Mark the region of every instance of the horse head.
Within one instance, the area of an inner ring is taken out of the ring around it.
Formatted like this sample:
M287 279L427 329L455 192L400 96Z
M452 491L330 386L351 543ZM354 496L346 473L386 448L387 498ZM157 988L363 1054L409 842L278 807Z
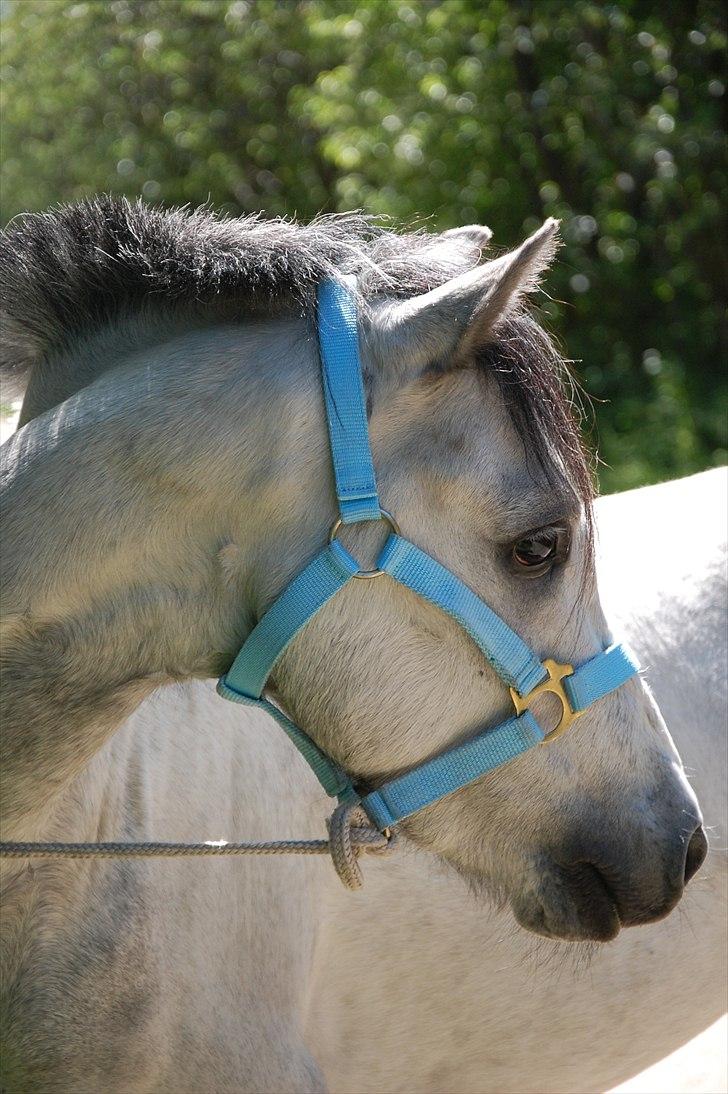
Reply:
M34 364L12 480L25 487L23 506L10 503L11 685L20 692L18 741L29 733L29 706L43 736L43 703L75 681L74 710L92 693L94 718L112 721L156 682L225 672L241 640L322 543L336 515L311 290L325 276L352 276L371 443L383 506L395 515L404 535L456 574L542 657L570 664L585 662L611 641L594 576L591 473L568 392L564 366L553 344L523 304L555 254L556 225L549 221L515 251L481 263L489 231L475 227L428 238L344 232L337 221L308 230L290 225L189 219L122 207L114 214L127 230L121 271L108 272L99 328L60 339ZM668 914L706 853L699 809L659 711L644 682L636 677L586 710L568 732L525 753L401 822L411 841L439 855L479 888L509 900L519 923L539 933L566 939L610 939L625 925L649 922ZM385 577L350 583L296 635L274 667L269 691L319 745L364 788L374 788L512 713L509 690L461 628L435 607ZM36 352L40 276L34 292L13 306L13 353ZM383 529L374 523L345 529L341 540L365 569L377 556ZM155 216L176 246L154 297ZM185 292L184 244L199 232L197 257L207 248L219 261L190 267ZM133 247L149 281L146 291L123 286ZM532 710L547 730L558 721L553 695L544 694ZM87 648L98 651L90 689ZM217 287L206 301L205 268ZM47 298L58 290L58 276L43 288ZM77 324L72 298L63 307Z

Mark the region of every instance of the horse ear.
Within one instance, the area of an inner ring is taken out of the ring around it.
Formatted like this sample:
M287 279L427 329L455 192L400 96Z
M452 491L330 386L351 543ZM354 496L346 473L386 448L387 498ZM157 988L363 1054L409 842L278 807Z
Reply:
M558 222L550 218L516 250L471 270L420 296L389 304L374 312L367 340L377 360L388 372L393 369L403 377L421 372L435 361L451 358L454 364L490 341L494 326L510 312L520 296L536 288L541 275L553 259L557 246Z

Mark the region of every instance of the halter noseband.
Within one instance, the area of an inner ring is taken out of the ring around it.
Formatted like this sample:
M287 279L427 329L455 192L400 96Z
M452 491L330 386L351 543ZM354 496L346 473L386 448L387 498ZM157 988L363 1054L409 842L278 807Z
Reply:
M277 720L310 765L327 794L346 803L358 803L378 829L384 830L502 765L533 746L560 736L584 710L628 680L639 669L629 650L615 644L577 668L538 657L506 623L450 571L400 535L395 519L380 506L371 453L358 346L356 306L352 295L340 282L326 281L318 287L318 326L328 427L340 516L331 528L328 544L296 577L254 627L227 673L220 680L216 689L225 699L263 708ZM386 574L456 619L510 689L516 713L507 720L450 749L362 796L358 793L348 775L276 706L262 696L275 662L309 619L352 579L375 578ZM336 538L341 525L381 520L390 524L390 534L373 570L364 572ZM542 692L554 693L563 707L560 721L552 733L544 734L529 708Z

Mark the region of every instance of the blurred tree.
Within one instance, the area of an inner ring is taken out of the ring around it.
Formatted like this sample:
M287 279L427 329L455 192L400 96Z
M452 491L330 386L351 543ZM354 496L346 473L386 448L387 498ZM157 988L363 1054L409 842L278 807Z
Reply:
M495 227L499 244L513 244L546 214L561 217L566 245L541 306L547 321L567 345L587 392L598 400L602 487L612 490L696 470L726 459L728 406L725 363L724 286L725 133L722 124L726 46L725 9L719 0L400 0L117 0L73 3L66 0L10 0L2 21L4 218L103 189L170 203L207 201L231 212L259 209L307 218L318 211L357 207L407 220L422 216L439 229L478 219Z

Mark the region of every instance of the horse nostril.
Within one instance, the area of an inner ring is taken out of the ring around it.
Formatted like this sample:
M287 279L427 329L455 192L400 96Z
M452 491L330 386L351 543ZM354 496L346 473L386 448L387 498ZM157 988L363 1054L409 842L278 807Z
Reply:
M684 873L684 881L686 885L699 869L703 863L707 854L708 846L707 840L702 827L698 827L693 834L689 842L687 850Z

